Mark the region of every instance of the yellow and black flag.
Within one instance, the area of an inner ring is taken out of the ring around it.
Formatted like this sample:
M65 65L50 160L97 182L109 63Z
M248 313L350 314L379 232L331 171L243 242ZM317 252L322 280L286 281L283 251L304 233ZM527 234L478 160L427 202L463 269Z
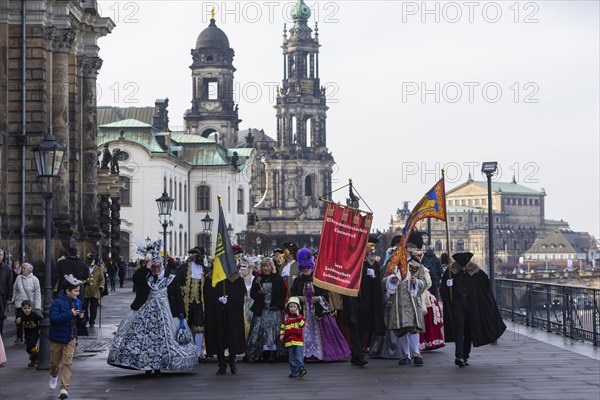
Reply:
M233 251L230 239L227 230L227 226L221 204L221 199L219 195L218 199L219 205L219 218L215 252L214 265L212 279L212 286L215 287L218 282L228 279L233 282L239 275L235 260L233 256Z

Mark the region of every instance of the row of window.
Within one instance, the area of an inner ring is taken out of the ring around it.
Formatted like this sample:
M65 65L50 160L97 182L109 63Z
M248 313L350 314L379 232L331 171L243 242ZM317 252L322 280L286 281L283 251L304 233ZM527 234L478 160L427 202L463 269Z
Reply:
M207 185L201 185L196 188L196 211L211 211L211 188ZM182 191L182 183L175 184L176 189L178 185L178 195L173 193L173 182L170 180L169 190L168 194L174 198L174 210L179 210L187 213L187 197L185 194L187 191L187 185L183 184L183 193ZM131 182L129 177L123 176L119 176L123 185L120 191L121 195L121 206L127 207L131 207ZM236 203L237 214L244 214L244 189L238 187ZM166 177L164 181L166 190Z
M479 198L475 199L452 199L448 200L448 205L453 206L483 206L487 205L487 198ZM539 199L525 198L504 198L502 202L506 205L520 205L539 206Z

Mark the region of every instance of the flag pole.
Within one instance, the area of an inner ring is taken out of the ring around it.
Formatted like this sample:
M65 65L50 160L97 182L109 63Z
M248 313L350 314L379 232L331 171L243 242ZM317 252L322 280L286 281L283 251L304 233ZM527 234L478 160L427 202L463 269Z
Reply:
M218 201L218 206L220 210L221 207L221 196L218 195L217 197ZM223 284L223 296L226 296L226 289L224 281Z
M449 259L450 257L450 246L448 222L447 211L447 206L445 203L444 208L446 212L445 218L446 236L446 252L448 256ZM441 173L444 185L444 202L445 200L445 172L442 168ZM448 270L448 275L449 279L452 279L452 275L450 267L450 265L447 266ZM452 288L450 285L449 290L449 296L451 302L452 300Z

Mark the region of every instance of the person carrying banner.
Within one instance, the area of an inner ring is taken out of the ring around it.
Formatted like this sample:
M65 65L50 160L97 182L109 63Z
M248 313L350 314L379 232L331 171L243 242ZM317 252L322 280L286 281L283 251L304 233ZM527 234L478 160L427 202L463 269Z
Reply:
M417 366L423 365L423 358L420 351L419 334L425 327L423 315L427 312L421 296L427 287L425 277L424 267L421 263L423 253L420 250L423 244L423 239L421 233L413 230L406 243L406 249L410 254L407 275L399 283L395 293L389 297L385 311L385 322L387 329L391 329L399 337L403 355L399 361L400 365L413 364ZM401 278L401 274L394 272Z
M219 218L215 251L215 257L212 264L212 269L208 271L204 284L205 326L205 342L207 356L216 355L218 360L218 368L217 375L225 375L228 363L232 374L237 374L236 355L244 353L246 345L244 323L244 302L246 294L246 286L238 271L221 204L221 199L219 196ZM228 361L225 357L225 348L229 351Z
M446 342L455 342L455 365L461 367L468 366L471 346L478 347L489 344L497 340L503 333L506 327L501 317L495 300L491 291L490 281L487 275L478 265L471 261L473 254L469 252L463 252L452 255L453 261L443 274L440 290L443 301L444 327L445 338Z

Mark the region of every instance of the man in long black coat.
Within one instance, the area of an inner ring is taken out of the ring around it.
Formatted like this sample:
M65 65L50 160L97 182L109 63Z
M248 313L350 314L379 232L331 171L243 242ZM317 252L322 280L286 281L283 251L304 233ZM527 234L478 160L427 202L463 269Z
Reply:
M84 261L78 258L76 248L71 247L68 250L66 257L57 263L51 278L53 283L53 292L57 293L62 290L63 282L65 281L64 276L70 274L78 280L82 281L86 281L90 273L89 268ZM82 284L80 287L80 293L79 297L83 302L84 294L84 288Z
M471 346L477 347L492 343L502 335L506 327L501 317L495 300L491 291L490 281L486 273L476 264L470 261L474 254L468 252L453 254L454 262L447 268L442 277L442 282L440 290L443 301L444 324L445 342L455 342L455 365L462 367L469 364L468 360L470 355Z
M385 327L383 319L383 298L381 281L382 275L382 268L373 256L375 245L379 240L373 236L370 236L367 248L366 257L363 263L361 283L358 297L342 296L344 321L349 330L351 353L352 351L351 364L363 367L367 362L362 354L363 346L362 347L363 340L368 345L373 334L383 335L385 331Z
M244 280L240 277L233 282L226 279L220 282L213 288L212 283L212 270L205 277L203 290L204 294L205 316L204 322L205 342L207 355L217 355L219 367L216 375L222 375L226 373L227 364L229 364L231 373L237 374L236 355L244 353L246 345L244 326L244 300L247 292ZM228 348L229 358L225 359L224 350Z

